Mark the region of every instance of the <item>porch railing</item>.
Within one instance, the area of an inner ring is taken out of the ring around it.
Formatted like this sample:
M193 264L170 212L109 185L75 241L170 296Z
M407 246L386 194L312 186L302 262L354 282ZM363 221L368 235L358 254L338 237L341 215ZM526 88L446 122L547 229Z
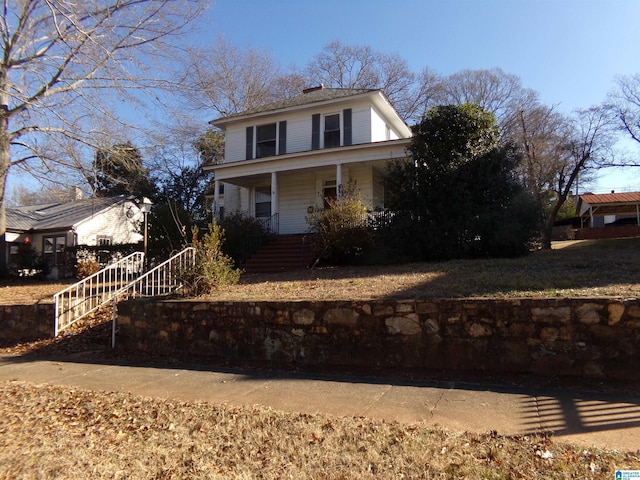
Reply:
M185 272L195 267L196 257L196 249L193 247L188 247L129 283L113 294L111 299L113 303L112 320L112 347L115 347L116 322L117 314L117 305L118 301L134 297L149 296L158 296L167 295L174 292L183 286L181 272Z
M57 336L62 331L108 302L115 293L127 285L143 271L144 261L144 254L140 252L134 252L94 274L64 289L53 296L55 305L54 336Z
M271 235L279 235L279 213L275 213L269 217L257 218L257 219L261 224L265 232Z
M193 247L188 247L167 260L140 276L134 279L119 290L113 294L120 300L138 296L160 296L169 294L182 287L182 277L179 273L187 271L195 266L196 249Z
M259 218L256 218L262 228L262 233L256 234L250 234L246 236L240 257L236 259L240 265L244 264L248 259L252 255L256 252L266 243L275 236L279 235L279 214L277 213L269 217Z

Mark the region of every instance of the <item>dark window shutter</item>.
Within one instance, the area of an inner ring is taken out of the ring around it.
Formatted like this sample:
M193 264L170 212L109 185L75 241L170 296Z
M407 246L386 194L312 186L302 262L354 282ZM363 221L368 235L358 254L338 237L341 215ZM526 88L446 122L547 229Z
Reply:
M320 148L320 114L314 114L312 117L312 149L315 150Z
M343 145L352 145L352 109L344 109L343 112L343 123L344 127L343 138Z
M279 122L279 149L278 154L283 154L287 153L286 144L286 129L287 123L286 121L283 121Z
M247 127L246 130L246 159L252 159L253 157L253 127Z

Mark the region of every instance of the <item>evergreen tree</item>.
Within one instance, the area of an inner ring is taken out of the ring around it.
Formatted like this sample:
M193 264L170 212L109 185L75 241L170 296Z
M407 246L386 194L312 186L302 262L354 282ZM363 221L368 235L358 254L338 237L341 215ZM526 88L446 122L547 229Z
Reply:
M410 159L392 164L389 169L386 185L386 202L389 208L397 213L393 216L387 241L394 245L392 249L405 259L423 260L521 255L527 252L536 226L535 208L514 173L520 159L517 149L511 145L500 143L498 126L493 115L472 104L434 107L415 128L413 140L409 149Z
M106 197L122 195L130 195L140 198L144 197L155 198L156 188L149 176L149 171L143 166L142 157L138 149L129 142L126 143L113 145L109 150L97 150L94 161L94 178L88 179L95 195L101 197Z

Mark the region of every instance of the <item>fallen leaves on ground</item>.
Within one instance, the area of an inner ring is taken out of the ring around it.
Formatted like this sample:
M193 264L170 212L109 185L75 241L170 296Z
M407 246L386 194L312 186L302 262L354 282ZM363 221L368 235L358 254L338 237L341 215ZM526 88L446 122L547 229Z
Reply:
M163 478L294 478L298 479L449 478L525 478L529 479L572 478L612 478L616 469L640 469L640 454L584 449L556 442L544 435L504 436L492 431L483 435L448 431L417 424L411 425L357 418L339 418L323 415L289 414L257 406L218 405L147 398L112 392L99 392L17 382L2 382L0 388L0 478L115 478L140 479Z

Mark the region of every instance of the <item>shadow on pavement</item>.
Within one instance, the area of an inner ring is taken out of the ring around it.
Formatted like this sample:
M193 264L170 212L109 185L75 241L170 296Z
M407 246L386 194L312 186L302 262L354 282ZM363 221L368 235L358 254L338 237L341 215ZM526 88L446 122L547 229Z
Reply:
M523 434L544 432L559 436L573 434L610 431L640 427L640 388L617 382L560 377L544 377L529 375L489 374L482 372L457 372L326 367L322 368L301 368L296 366L243 364L232 365L207 358L198 358L187 355L178 358L110 349L111 322L83 326L73 333L54 339L49 339L29 344L15 344L1 350L0 369L3 365L44 361L67 362L77 364L131 367L160 370L182 370L234 375L234 382L246 382L270 380L308 380L354 384L382 385L438 389L444 392L489 392L518 396L520 424L518 428Z

